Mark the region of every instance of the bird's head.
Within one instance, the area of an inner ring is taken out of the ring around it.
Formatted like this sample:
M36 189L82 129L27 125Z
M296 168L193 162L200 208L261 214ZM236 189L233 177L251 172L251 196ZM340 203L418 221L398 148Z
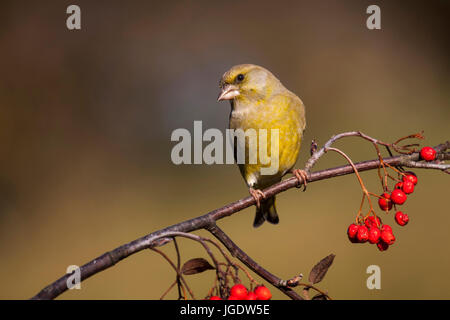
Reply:
M219 84L221 91L218 98L218 101L227 100L231 100L245 102L260 102L266 99L279 90L282 86L278 79L268 70L260 66L249 64L242 64L233 67L222 76Z

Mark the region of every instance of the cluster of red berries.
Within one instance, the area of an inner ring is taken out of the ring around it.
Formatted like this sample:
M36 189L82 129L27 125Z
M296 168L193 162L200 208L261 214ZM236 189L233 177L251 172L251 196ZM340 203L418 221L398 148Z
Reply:
M258 286L252 291L248 291L244 285L240 284L236 284L231 288L229 296L227 300L270 300L272 296L269 289L262 285ZM211 296L209 300L222 300L219 296Z
M382 223L380 217L370 216L365 218L363 224L351 224L348 228L347 232L349 239L352 243L363 243L368 242L372 244L376 244L380 251L384 251L388 249L388 247L394 243L396 239L393 233L391 226ZM412 194L418 181L417 176L412 172L405 172L402 178L402 180L395 184L394 189L391 193L385 192L379 197L378 204L381 209L386 212L386 213L392 209L393 205L403 205L407 199L407 195ZM432 161L436 159L436 151L430 147L423 147L420 152L420 156L423 160ZM405 226L409 221L409 216L401 211L397 211L395 215L395 220L399 226Z
M383 225L379 217L370 216L365 220L364 225L351 224L348 229L348 234L349 240L353 243L363 243L368 242L372 244L376 244L379 250L382 251L388 250L386 249L395 242L395 237L393 233L392 229L388 224Z
M407 199L407 194L413 193L418 180L417 176L412 172L405 172L403 177L401 181L395 184L394 189L390 194L386 192L381 195L378 201L379 206L382 210L387 212L391 210L394 204L399 205L404 204Z
M350 225L347 232L349 238L352 243L363 243L368 242L372 244L376 244L380 251L384 251L388 249L390 245L394 244L396 239L393 233L392 227L386 224L382 224L380 217L370 216L364 220L364 225L352 224ZM396 184L393 191L390 193L384 192L379 199L378 204L381 209L387 212L391 210L394 204L397 205L402 205L407 200L407 195L412 193L418 181L417 176L412 172L406 172L401 181ZM401 211L397 211L395 215L395 220L399 226L405 226L409 221L409 216Z

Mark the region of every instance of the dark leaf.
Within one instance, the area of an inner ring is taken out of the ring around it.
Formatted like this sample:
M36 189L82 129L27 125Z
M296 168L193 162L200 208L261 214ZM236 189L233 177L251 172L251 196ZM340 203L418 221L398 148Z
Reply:
M309 282L313 284L317 283L321 281L322 281L333 261L335 257L334 253L329 255L316 264L312 269L309 275Z
M316 295L311 299L314 300L327 300L327 296L322 294L318 294Z
M207 270L214 269L215 269L208 261L202 258L195 258L188 261L182 266L181 273L185 275L191 275L203 272Z

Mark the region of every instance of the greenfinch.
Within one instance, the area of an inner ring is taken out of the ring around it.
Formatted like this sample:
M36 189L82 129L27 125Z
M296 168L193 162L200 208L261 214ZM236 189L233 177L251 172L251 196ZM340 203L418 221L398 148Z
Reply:
M256 155L257 162L253 163L248 162L250 152L255 152L249 146L248 140L244 142L245 148L245 163L237 163L241 173L249 188L250 194L256 199L257 207L253 226L257 227L263 224L266 220L273 224L277 224L279 219L275 205L275 196L266 199L265 194L260 190L279 182L285 174L289 172L295 174L298 179L302 178L306 183L306 173L301 170L293 170L299 154L304 130L306 126L305 111L304 105L300 98L284 87L280 81L268 70L260 66L249 64L242 64L233 67L223 75L220 81L220 93L217 101L229 100L231 104L231 111L229 119L229 128L235 130L240 129L244 131L252 129L259 133L263 128L269 138L273 128L278 130L278 167L273 174L261 174L263 168L268 167L272 164L261 161L260 154ZM267 139L267 149L271 149L271 139ZM236 143L234 149L236 161ZM261 135L257 135L259 140Z

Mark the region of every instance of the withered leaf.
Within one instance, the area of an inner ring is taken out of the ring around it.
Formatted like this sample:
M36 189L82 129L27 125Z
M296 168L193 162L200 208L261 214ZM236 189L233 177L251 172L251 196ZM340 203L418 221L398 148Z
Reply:
M202 258L195 258L188 261L182 266L181 273L185 275L191 275L203 272L207 270L214 269L215 269L208 261Z
M311 299L314 300L327 300L327 296L322 294L318 294L316 295Z
M321 281L322 281L333 261L335 257L335 255L334 254L330 254L330 255L324 258L313 267L309 275L309 282L313 284L317 283Z

